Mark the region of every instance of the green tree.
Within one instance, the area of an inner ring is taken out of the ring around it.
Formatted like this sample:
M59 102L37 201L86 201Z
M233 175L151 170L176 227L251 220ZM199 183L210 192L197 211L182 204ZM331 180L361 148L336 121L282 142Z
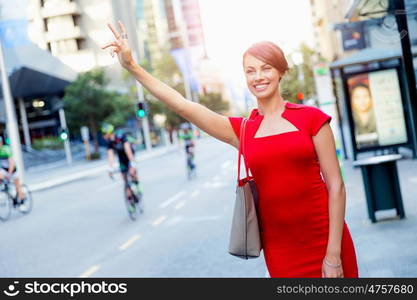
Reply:
M160 80L173 88L183 95L185 95L185 92L181 74L175 62L170 53L166 52L162 55L161 59L153 63L153 69L148 61L142 61L141 64L147 71ZM170 110L162 103L152 95L144 88L144 95L149 107L149 121L153 126L153 116L156 114L163 114L167 116L166 124L167 128L170 133L175 129L177 129L183 122L187 122L183 118ZM130 84L129 92L132 98L137 99L137 90L134 79L126 73L124 77L126 81Z
M209 93L203 96L200 96L199 102L203 105L212 110L221 114L226 113L229 109L229 104L228 102L223 100L222 95L218 93Z
M283 79L282 86L282 91L283 97L294 102L298 101L297 100L297 93L301 91L304 95L304 98L307 99L315 96L316 92L315 88L313 68L313 59L315 52L305 44L301 44L298 52L300 52L302 56L303 60L302 64L295 66L290 67L290 69Z
M88 126L93 137L94 147L95 152L98 152L98 138L97 133L103 122L110 122L116 126L123 125L130 116L134 115L134 104L131 97L112 91L106 89L108 82L103 69L96 69L79 75L76 80L67 87L65 91L64 102L64 106L70 129L75 132L79 132L81 126Z

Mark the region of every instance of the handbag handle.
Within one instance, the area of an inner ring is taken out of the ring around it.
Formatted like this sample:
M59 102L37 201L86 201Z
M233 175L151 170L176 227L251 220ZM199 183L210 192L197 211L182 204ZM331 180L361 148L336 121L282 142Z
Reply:
M238 175L237 179L239 184L240 178L240 172L241 162L241 158L242 154L244 156L244 148L245 140L246 126L247 120L245 117L242 121L241 127L240 130L239 147L238 160ZM250 177L249 176L248 166L244 157L243 157L244 162L245 166L246 173L246 177Z

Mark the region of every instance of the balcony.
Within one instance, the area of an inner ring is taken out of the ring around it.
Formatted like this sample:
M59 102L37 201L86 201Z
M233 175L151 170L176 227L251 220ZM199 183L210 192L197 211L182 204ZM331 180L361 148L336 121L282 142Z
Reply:
M84 36L79 26L75 26L72 28L63 30L58 32L59 31L46 32L46 41L49 42L60 41L58 40L74 39L83 38Z
M78 4L75 2L64 2L64 1L58 5L52 5L46 6L41 9L41 15L43 18L47 18L65 15L78 15L80 14L80 10Z

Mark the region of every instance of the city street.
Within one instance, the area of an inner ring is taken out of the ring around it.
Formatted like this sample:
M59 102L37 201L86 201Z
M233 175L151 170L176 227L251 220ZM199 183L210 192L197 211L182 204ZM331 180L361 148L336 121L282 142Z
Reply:
M30 215L22 216L15 212L7 222L0 223L0 276L5 277L236 277L265 277L266 269L262 258L246 261L231 256L227 252L234 197L236 170L236 150L211 138L204 138L198 141L196 161L198 166L198 178L192 181L186 180L184 152L180 148L160 153L140 162L140 170L145 190L146 212L135 223L129 219L123 202L121 178L113 181L104 172L94 175L34 193L35 207ZM417 272L417 262L414 257L417 250L417 237L412 229L417 226L417 204L415 200L417 178L415 171L417 164L415 160L405 159L398 163L402 193L407 218L401 220L392 217L396 214L391 210L378 212L379 222L372 224L368 218L360 168L353 168L350 161L344 161L345 184L347 191L346 220L355 243L360 277L414 277ZM49 169L51 180L57 180L65 175L62 169ZM79 174L81 165L72 169Z
M211 139L204 139L199 141L196 151L196 160L198 168L198 178L187 182L185 171L185 155L179 150L141 163L139 169L144 184L146 212L135 223L129 219L123 202L121 178L113 182L105 173L39 192L34 192L35 207L30 215L22 216L15 212L9 221L0 224L0 277L77 277L81 276L102 277L265 277L264 259L246 261L233 257L227 253L235 186L236 168L235 164L237 153L233 148Z
M417 277L417 0L306 0L294 1L148 0L102 1L66 0L0 0L0 276L5 284L0 289L7 297L23 293L18 278L46 278L63 283L59 292L45 282L46 290L32 291L25 286L26 294L66 294L67 278L83 288L79 295L109 294L112 290L84 288L85 278L199 278L255 278L263 284L276 281L265 278L348 277L361 279L332 282L342 289L327 291L327 282L289 283L283 292L273 287L274 295L299 294L309 295L410 294L417 292L416 282L406 286L408 278ZM257 198L252 183L238 195L245 199L246 217L235 219L238 150L214 138L242 145L257 191ZM233 233L247 240L241 256L252 256L251 250L264 246L258 259L243 260L228 253L233 218ZM266 299L248 284L249 293L238 287L230 290ZM259 229L250 209L259 204L261 216ZM134 205L133 200L142 194L143 205ZM196 163L196 177L187 175ZM208 283L214 293L221 288ZM181 291L176 285L172 295ZM127 294L120 289L113 294ZM263 255L268 259L269 273Z

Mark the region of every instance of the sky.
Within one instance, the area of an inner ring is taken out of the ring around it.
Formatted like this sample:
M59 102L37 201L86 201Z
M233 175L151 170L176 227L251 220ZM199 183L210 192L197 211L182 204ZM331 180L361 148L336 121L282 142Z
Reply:
M243 52L252 44L258 41L269 40L277 44L288 54L303 42L313 47L313 34L312 21L309 0L200 0L200 6L208 54L210 58L220 69L224 77L228 78L233 81L239 82L243 81L242 56Z

